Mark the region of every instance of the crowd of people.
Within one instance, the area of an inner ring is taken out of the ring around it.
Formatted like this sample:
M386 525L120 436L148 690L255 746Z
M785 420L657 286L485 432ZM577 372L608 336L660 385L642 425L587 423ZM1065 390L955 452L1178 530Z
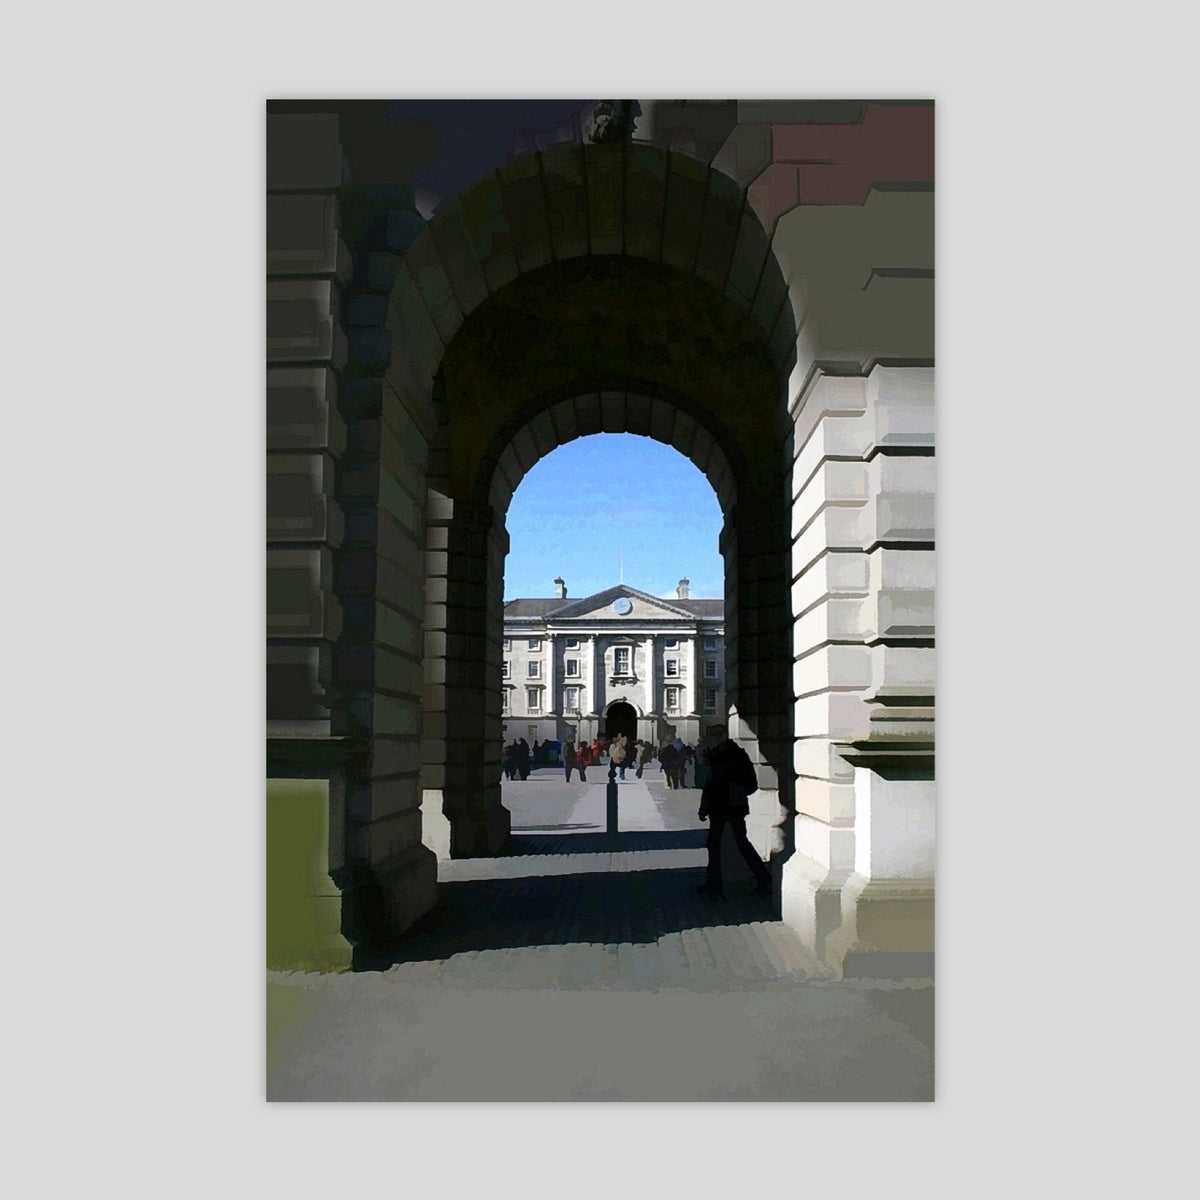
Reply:
M641 739L631 740L625 735L565 741L561 746L561 763L568 783L577 771L580 782L587 782L586 769L608 761L610 779L614 774L624 781L631 769L640 780L649 761L656 760L669 789L701 788L697 819L708 822L706 881L696 889L704 896L720 898L724 896L720 845L725 828L730 830L734 844L755 877L754 895L769 895L773 884L770 870L749 840L746 823L749 812L749 796L757 790L757 774L745 750L729 738L725 726L710 727L706 742L695 745L683 742L680 738L667 739L657 746ZM508 779L527 779L532 768L550 764L550 743L535 741L532 749L522 737L503 745L502 766Z
M708 752L704 744L684 743L681 738L665 739L659 746L642 739L631 740L624 733L610 739L602 735L591 739L567 740L561 744L560 761L567 783L577 772L580 782L587 782L586 769L608 763L613 765L620 781L626 780L628 771L641 780L648 764L656 761L669 789L703 788L709 776ZM502 746L502 771L508 780L527 780L531 770L550 765L550 743L535 740L532 747L521 737Z

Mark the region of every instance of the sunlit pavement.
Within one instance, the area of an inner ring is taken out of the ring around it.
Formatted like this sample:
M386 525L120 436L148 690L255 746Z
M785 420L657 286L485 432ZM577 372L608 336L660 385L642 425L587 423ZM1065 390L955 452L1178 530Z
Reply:
M268 973L267 1095L274 1100L740 1100L931 1100L933 1096L933 989L929 981L836 981L808 955L793 932L775 918L771 898L751 896L752 877L727 843L724 858L726 900L701 897L706 826L697 820L698 789L668 790L655 766L618 784L618 832L607 832L607 768L591 768L586 783L564 781L562 769L539 769L526 781L503 781L503 801L512 814L513 852L501 857L440 863L438 905L407 937L381 954L372 969L342 974Z

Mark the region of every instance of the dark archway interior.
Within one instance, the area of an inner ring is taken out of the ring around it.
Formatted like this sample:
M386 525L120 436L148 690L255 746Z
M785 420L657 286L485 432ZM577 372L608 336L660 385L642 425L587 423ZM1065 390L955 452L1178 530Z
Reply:
M636 712L632 705L622 702L616 702L609 706L605 718L604 733L610 740L624 734L631 743L636 739L637 721Z
M556 263L521 276L482 303L466 320L446 352L442 366L440 398L447 426L447 494L481 500L479 467L491 463L498 437L502 444L537 411L558 397L618 389L670 395L673 403L702 418L714 434L751 457L750 479L761 481L777 473L776 408L782 397L781 382L761 330L727 298L702 281L665 265L614 256L595 256Z

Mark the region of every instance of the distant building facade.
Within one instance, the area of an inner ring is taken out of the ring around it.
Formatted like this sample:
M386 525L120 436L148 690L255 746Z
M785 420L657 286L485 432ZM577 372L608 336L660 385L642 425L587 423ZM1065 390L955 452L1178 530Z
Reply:
M695 744L709 723L725 721L724 599L691 598L688 579L680 579L675 596L667 600L621 584L582 599L568 601L565 581L556 578L554 597L515 599L504 603L502 679L502 715L505 740L588 739L621 733L658 744L673 735Z

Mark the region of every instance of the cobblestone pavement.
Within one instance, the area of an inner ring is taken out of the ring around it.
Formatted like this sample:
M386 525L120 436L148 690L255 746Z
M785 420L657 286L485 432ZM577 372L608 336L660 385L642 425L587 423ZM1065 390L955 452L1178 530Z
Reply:
M270 973L268 981L268 1098L284 1100L601 1100L929 1100L933 1094L933 989L927 982L837 981L807 953L795 934L774 916L772 898L751 896L752 876L725 839L726 899L701 897L707 828L696 819L697 789L668 790L655 767L618 785L618 833L606 833L606 775L593 767L587 783L565 783L561 770L538 770L526 781L503 782L503 801L512 814L512 848L505 856L439 864L439 903L404 939L345 974Z

